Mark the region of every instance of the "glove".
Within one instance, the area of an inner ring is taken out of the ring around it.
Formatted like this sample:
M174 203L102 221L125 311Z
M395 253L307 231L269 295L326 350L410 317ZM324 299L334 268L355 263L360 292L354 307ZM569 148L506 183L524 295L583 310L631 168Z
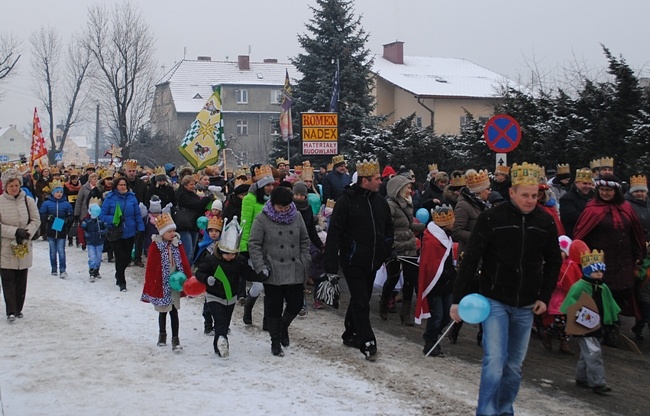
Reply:
M219 186L210 185L209 187L208 185L208 191L209 191L216 194L216 193L220 192L222 188Z
M268 269L263 269L262 271L258 273L258 278L261 280L259 281L264 281L268 279L270 274L270 273Z
M143 219L147 217L148 213L148 211L145 205L141 202L139 204L139 208L141 216Z
M50 214L49 216L48 214L47 220L49 221L53 221L55 217L54 215Z
M29 233L26 229L20 228L16 230L15 235L18 244L22 244L24 242L23 241L27 240L31 237Z
M209 276L207 280L207 284L210 286L213 286L215 284L216 280L213 276Z

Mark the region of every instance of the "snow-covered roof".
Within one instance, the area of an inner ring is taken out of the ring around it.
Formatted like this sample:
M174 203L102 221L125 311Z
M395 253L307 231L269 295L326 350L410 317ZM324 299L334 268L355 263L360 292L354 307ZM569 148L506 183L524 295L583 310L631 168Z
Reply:
M239 70L238 62L226 61L183 60L178 63L160 80L158 84L169 83L177 113L195 113L200 110L212 93L212 85L220 85L280 86L284 85L286 71L288 71L291 82L301 78L300 74L291 63L249 62L250 70Z
M511 83L506 77L464 59L455 58L419 57L403 56L404 64L396 64L382 57L376 57L374 61L372 71L380 77L393 84L418 96L468 97L479 98L487 98L496 96L497 88L506 82Z

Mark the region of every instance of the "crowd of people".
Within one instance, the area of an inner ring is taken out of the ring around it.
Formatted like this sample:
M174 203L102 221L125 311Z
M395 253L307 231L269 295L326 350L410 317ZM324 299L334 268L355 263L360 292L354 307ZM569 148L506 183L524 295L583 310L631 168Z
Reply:
M580 354L575 382L600 394L608 393L598 339L608 346L621 347L620 315L636 317L633 334L639 341L650 318L650 288L646 247L650 238L650 211L646 176L631 176L628 190L614 174L614 160L605 156L572 173L568 164L560 164L552 171L527 163L496 167L494 172L472 169L446 172L431 164L423 185L406 166L381 168L376 160L357 162L352 176L344 156L338 155L317 171L308 161L291 169L288 161L279 157L274 165L257 164L223 172L215 165L200 171L168 164L150 169L129 158L117 166L4 166L0 215L2 242L0 269L8 323L23 317L28 268L32 265L32 240L39 238L49 241L51 275L67 279L66 249L72 247L88 254L88 281L95 282L107 273L103 263L114 263L115 285L123 292L127 291L126 267L142 267L145 280L141 300L152 304L159 315L158 346L167 345L167 314L171 319L172 350L181 350L178 311L186 282L205 285L204 331L214 338L214 352L223 358L229 355L228 331L236 303L244 306L243 322L252 325L252 310L263 292L263 329L270 333L272 354L279 357L290 343L289 329L296 316L339 302L336 297L322 295L324 286L333 287L344 276L350 295L342 332L343 345L357 349L371 362L381 355L369 316L373 288L380 284L379 315L385 322L393 312L406 327L427 319L423 352L433 357L445 355L439 342L445 331L454 345L463 326L458 305L465 295L478 292L488 299L491 312L483 322L476 338L484 353L477 414L512 414L532 327L537 330L545 348L551 350L557 338L560 352L571 355L570 334L579 339ZM602 316L602 329L576 333L575 320L566 310L575 305L595 308ZM581 304L585 292L596 304Z

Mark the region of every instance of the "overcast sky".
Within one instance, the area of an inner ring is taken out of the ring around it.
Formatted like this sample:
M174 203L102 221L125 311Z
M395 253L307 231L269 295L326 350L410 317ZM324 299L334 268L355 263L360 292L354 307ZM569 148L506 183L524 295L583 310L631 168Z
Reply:
M446 0L355 0L354 7L370 37L367 47L374 53L381 54L383 44L398 40L405 42L405 55L464 58L515 80L530 79L530 66L536 66L543 74L554 68L571 67L577 62L590 68L604 68L606 64L600 44L607 46L613 54L623 56L633 69L643 76L650 76L648 47L644 44L650 37L650 26L646 23L650 12L650 1L632 0L617 2L601 0L549 0L536 2L517 0ZM301 51L296 36L306 32L305 24L313 15L308 6L316 4L315 0L241 0L237 1L179 0L136 0L157 38L157 57L160 70L167 69L182 58L193 59L200 55L211 56L213 60L233 59L250 51L251 60L260 61L265 58L276 58L284 62ZM22 55L16 76L0 86L6 94L0 103L0 128L14 123L20 130L30 124L34 105L40 107L31 90L29 35L41 26L53 25L65 38L75 31L81 31L86 22L88 0L24 0L0 2L3 33L10 32L22 41ZM94 135L93 127L75 133ZM119 1L105 0L105 4L115 4Z

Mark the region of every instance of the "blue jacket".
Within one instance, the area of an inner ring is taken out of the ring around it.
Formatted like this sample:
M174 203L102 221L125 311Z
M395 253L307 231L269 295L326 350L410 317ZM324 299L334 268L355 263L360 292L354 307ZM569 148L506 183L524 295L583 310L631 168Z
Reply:
M325 202L329 199L337 200L344 193L345 187L351 184L351 175L344 173L342 174L335 170L333 170L324 177L322 185L323 187L323 202Z
M47 224L46 231L47 237L54 238L66 238L69 228L73 221L73 215L74 211L72 205L64 198L56 199L52 196L49 196L42 204L39 210L39 213L41 217L41 222ZM52 228L55 218L60 218L65 222L60 232Z
M106 223L102 221L98 218L94 218L94 219L88 216L82 220L81 227L83 228L85 240L87 245L95 246L99 246L104 244L105 239L108 227Z
M102 209L99 218L108 225L109 229L113 227L113 219L118 202L123 215L122 218L122 239L130 238L135 236L136 232L143 232L145 227L140 211L139 204L134 193L129 191L124 194L120 194L116 190L112 190L107 195L102 205Z

